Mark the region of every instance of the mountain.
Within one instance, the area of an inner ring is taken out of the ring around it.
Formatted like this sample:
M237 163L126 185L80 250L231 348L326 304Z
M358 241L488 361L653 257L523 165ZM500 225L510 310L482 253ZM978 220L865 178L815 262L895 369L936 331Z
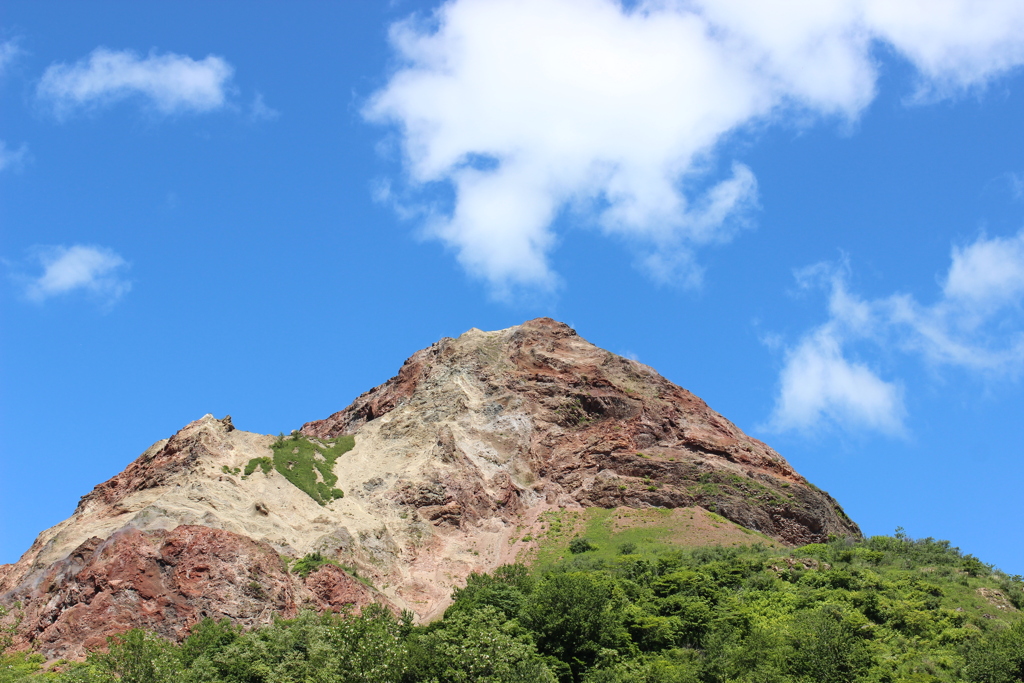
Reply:
M18 642L52 657L79 657L109 636L137 625L177 639L202 617L229 618L246 627L269 622L274 614L292 615L304 607L324 610L378 603L394 611L409 609L422 621L438 618L470 571L488 571L506 562L540 557L557 528L565 542L600 510L657 511L675 541L738 543L746 540L789 545L825 541L830 536L860 536L860 531L829 495L806 481L774 450L745 434L695 396L644 365L593 346L563 323L542 317L501 331L470 330L456 339L445 338L407 359L397 376L356 398L348 408L281 437L236 430L230 418L203 417L149 448L123 471L82 498L72 517L42 533L17 564L0 566L0 603L18 609Z

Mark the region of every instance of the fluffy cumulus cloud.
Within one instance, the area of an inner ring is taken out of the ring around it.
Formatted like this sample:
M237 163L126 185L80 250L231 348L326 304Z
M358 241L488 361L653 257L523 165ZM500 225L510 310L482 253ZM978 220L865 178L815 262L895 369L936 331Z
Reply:
M829 293L828 320L806 334L786 352L774 412L769 426L777 430L813 430L828 425L893 433L902 432L905 413L899 384L881 379L875 369L849 359L850 347L885 346L921 358L931 365L953 367L999 376L1018 375L1024 366L1024 230L1013 237L981 237L969 245L952 249L952 262L939 295L931 304L923 304L908 294L897 294L869 301L849 292L847 267L821 263L798 273L798 282L805 288L824 287Z
M86 292L104 305L111 305L131 289L131 284L123 275L128 264L120 255L109 249L97 246L75 245L68 247L62 246L39 248L36 255L38 262L42 267L42 274L26 282L25 292L28 298L34 302L41 303L51 298L76 292Z
M45 70L37 89L37 96L51 107L59 117L80 109L100 106L134 96L146 101L159 112L167 114L182 112L206 112L224 107L227 99L227 90L234 68L222 58L211 55L201 60L172 53L160 55L153 53L143 57L129 50L120 51L98 48L88 56L73 64L53 64Z
M865 364L853 362L844 357L841 340L828 325L804 337L796 347L789 351L780 379L781 387L772 426L778 430L808 430L818 427L823 423L840 424L849 428L875 430L887 433L898 433L903 431L904 410L901 389L894 384L882 380Z
M982 2L967 0L866 0L863 4L866 26L881 40L891 45L906 56L920 72L919 95L942 96L986 81L992 77L1020 65L1024 60L1024 8L1017 0L989 0Z
M391 41L402 62L385 87L371 97L364 111L369 120L398 126L410 188L403 201L429 203L415 193L440 184L453 190L453 205L419 209L429 234L452 246L463 266L499 290L518 285L549 287L555 280L548 258L557 240L551 224L566 209L581 213L604 233L619 236L646 252L645 262L657 277L697 280L693 249L732 238L757 200L757 183L752 171L738 162L721 174L713 159L724 138L747 125L793 114L854 119L874 97L877 73L871 50L882 42L909 60L921 76L919 93L934 97L981 84L1024 61L1024 4L1015 1L921 0L893 3L882 0L716 0L639 2L628 7L613 0L450 0L428 21L414 18L392 27Z
M1024 293L1024 232L1014 237L1004 238L981 239L963 248L954 248L951 267L942 290L946 299L965 309L972 309L984 315L1011 302L1019 300Z

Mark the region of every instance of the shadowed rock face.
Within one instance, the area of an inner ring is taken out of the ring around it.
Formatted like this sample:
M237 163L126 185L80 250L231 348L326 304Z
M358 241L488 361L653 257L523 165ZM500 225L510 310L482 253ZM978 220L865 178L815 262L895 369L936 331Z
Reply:
M71 518L42 533L17 564L0 566L0 603L22 602L19 642L55 657L78 657L109 635L139 625L176 638L203 617L230 618L248 626L269 622L274 613L290 615L305 606L319 610L359 608L371 602L413 611L425 620L441 615L451 592L472 571L485 571L516 559L524 544L509 541L538 527L539 514L555 508L700 506L791 545L861 533L830 496L807 483L773 449L746 435L688 391L669 382L648 367L592 346L565 325L543 317L499 332L470 331L415 353L392 380L360 396L347 409L303 426L302 433L316 445L343 434L354 435L356 447L338 459L333 469L346 496L322 506L277 473L231 474L253 458L270 456L274 437L236 430L229 420L205 416L151 447L122 472L84 497ZM313 551L355 567L382 591L369 588L336 566L325 566L304 579L288 572L281 556L297 558Z

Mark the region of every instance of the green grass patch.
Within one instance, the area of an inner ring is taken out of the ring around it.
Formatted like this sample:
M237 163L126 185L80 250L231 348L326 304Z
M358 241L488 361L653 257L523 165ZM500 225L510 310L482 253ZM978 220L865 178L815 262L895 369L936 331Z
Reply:
M250 460L244 469L244 475L247 476L251 475L258 467L262 470L264 474L269 474L273 469L273 463L270 457L258 457Z
M297 432L288 437L280 436L271 447L273 451L272 466L291 483L322 505L344 496L343 490L335 487L338 479L333 470L337 458L352 449L355 445L353 436L343 436L322 441L311 441ZM266 473L270 473L267 464L268 458L255 458L246 465L246 473L251 474L258 466Z
M611 560L620 554L619 548L623 545L632 545L635 553L651 553L663 547L670 547L666 538L675 532L671 510L655 508L624 512L615 509L589 508L583 534L595 548L594 557ZM633 515L643 524L630 528L615 530L615 516L625 514Z

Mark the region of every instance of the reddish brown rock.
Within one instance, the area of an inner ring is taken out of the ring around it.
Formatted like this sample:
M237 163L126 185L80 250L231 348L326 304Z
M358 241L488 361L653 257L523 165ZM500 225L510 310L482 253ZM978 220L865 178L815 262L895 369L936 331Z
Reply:
M85 542L65 559L52 565L36 582L21 586L4 597L6 602L23 604L18 641L52 658L76 658L105 644L105 638L139 626L178 640L188 634L188 629L203 618L227 619L246 627L270 623L275 615L292 616L303 606L321 610L357 609L372 602L387 604L382 597L335 566L324 567L303 581L288 572L279 556L270 546L231 532L196 526L180 526L172 531L142 532L131 528L117 532L104 541L96 537Z
M331 564L325 564L305 578L304 585L316 600L316 608L323 610L358 612L361 608L371 603L378 603L390 608L392 606L362 583L339 567Z
M363 425L400 407L457 413L465 407L457 385L469 381L481 390L483 408L497 419L507 416L529 420L529 434L504 437L500 430L473 434L497 452L513 450L535 477L553 484L554 497L587 506L656 506L672 508L698 505L713 510L735 522L793 544L827 540L828 535L859 535L859 529L829 495L808 484L779 454L759 440L751 438L693 394L672 383L647 366L603 350L580 338L570 326L543 317L497 333L470 332L456 340L447 338L411 356L395 378L361 395L347 409L303 426L304 434L324 438L358 432ZM514 515L521 507L519 494L511 480L504 481L500 497L473 477L437 475L438 489L427 498L411 499L400 490L397 498L419 509L420 515L436 524L465 524L505 509ZM437 431L436 459L454 464L466 457L446 423ZM475 474L477 467L448 468ZM475 334L482 338L470 341L463 338Z

